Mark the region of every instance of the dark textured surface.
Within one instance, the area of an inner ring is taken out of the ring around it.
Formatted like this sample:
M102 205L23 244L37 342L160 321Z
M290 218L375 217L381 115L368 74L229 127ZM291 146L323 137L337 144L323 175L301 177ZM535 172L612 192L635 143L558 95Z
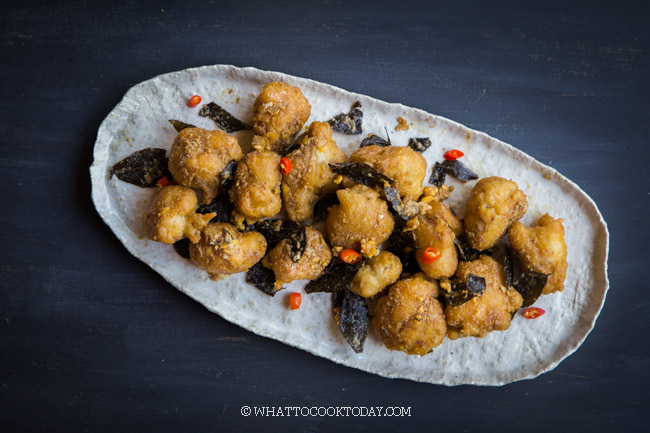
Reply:
M241 430L374 431L523 431L534 425L537 431L631 431L642 428L650 399L648 327L648 264L650 180L648 176L650 11L647 2L503 2L490 8L466 2L318 2L295 5L290 2L63 2L5 1L0 12L0 174L2 260L0 264L0 422L3 431L177 431L200 432ZM99 218L91 203L88 171L97 127L130 86L153 76L189 67L223 63L285 72L442 115L511 143L569 177L596 200L612 232L609 271L611 287L601 316L583 346L551 372L534 379L496 388L437 386L385 379L332 363L231 325L165 283L163 279L128 253ZM410 418L241 417L241 405L314 406L409 406Z

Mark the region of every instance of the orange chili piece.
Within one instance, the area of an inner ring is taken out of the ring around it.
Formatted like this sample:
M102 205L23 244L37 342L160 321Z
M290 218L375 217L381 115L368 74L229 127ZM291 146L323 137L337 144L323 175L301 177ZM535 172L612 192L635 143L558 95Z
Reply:
M168 186L172 184L166 176L162 176L157 182L157 185L163 188Z
M201 103L202 99L199 95L193 95L188 101L187 103L188 107L195 107Z
M529 307L524 310L523 315L526 319L535 319L545 314L545 310L542 309L537 307Z
M292 167L292 163L291 162L288 158L284 157L280 159L280 166L281 170L284 175L288 175L291 171Z
M301 293L295 292L294 292L290 294L289 300L290 308L291 310L295 310L299 308L301 304L301 297L302 299Z
M421 262L425 264L429 264L437 260L441 257L441 255L440 251L435 248L431 247L427 247L422 254L420 258Z
M343 249L339 255L339 258L348 264L354 264L359 262L362 258L361 254L352 249L346 248L348 249Z
M465 155L462 151L455 149L448 151L444 154L444 158L447 160L455 160Z

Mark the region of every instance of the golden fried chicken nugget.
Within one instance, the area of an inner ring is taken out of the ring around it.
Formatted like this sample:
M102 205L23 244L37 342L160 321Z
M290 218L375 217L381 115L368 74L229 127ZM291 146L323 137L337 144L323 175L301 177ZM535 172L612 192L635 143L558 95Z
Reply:
M387 251L383 251L374 257L366 261L357 273L349 287L349 290L365 298L371 297L381 292L387 287L395 282L399 277L402 271L402 264L398 257Z
M433 201L433 202L428 203L429 208L426 212L427 215L432 215L437 216L443 219L449 226L453 232L456 237L460 236L464 231L464 226L463 221L458 218L451 210L448 206L441 202L437 202Z
M282 151L286 146L292 142L294 137L300 130L311 114L311 106L298 87L293 87L283 82L271 82L264 86L254 103L254 108L253 128L258 140L254 140L254 144L262 142L265 148L278 152Z
M252 231L243 233L237 230L233 225L222 222L208 224L203 231L199 242L190 245L190 258L198 267L215 276L244 272L261 260L265 253L267 244L263 235L258 232Z
M564 230L561 218L555 219L546 213L537 222L535 226L528 228L519 222L515 222L508 231L509 241L516 255L526 270L549 274L548 279L542 293L549 294L563 290L567 269L567 249L564 237Z
M306 247L303 255L297 263L293 261L290 250L289 239L283 239L275 246L263 260L263 264L274 271L276 279L276 288L280 288L284 284L295 280L302 279L312 280L318 278L330 262L332 258L331 252L320 231L306 225Z
M346 158L345 154L339 149L332 137L332 131L330 125L325 122L313 122L306 133L299 137L297 141L301 147L285 156L292 162L292 170L282 179L282 192L283 200L289 219L300 222L307 220L313 216L313 204L317 201L319 196L332 192L337 189L334 179L336 175L332 172L328 164L343 162Z
M401 197L414 201L418 199L423 191L423 182L426 175L427 164L425 158L419 153L407 146L403 147L390 146L384 147L373 145L360 148L351 155L350 160L353 162L361 162L369 165L381 173L395 181L395 186Z
M174 178L179 184L201 190L203 203L209 203L218 195L220 186L220 175L228 163L233 159L239 161L242 157L242 151L236 139L221 130L210 131L200 128L186 128L179 132L172 145L169 160L169 169Z
M168 244L172 244L184 238L189 238L191 242L196 243L200 240L201 231L217 213L200 214L196 213L197 204L198 200L196 194L192 189L179 185L172 185L162 189L150 204L148 211L145 217L148 236L154 240Z
M455 237L454 233L447 222L441 217L427 213L427 214L417 216L418 221L417 226L413 231L415 237L416 249L416 259L421 269L428 277L436 279L452 276L456 271L458 264L458 254L454 242ZM425 250L430 247L435 248L440 254L439 258L429 263L425 263L422 257Z
M280 212L282 205L280 193L280 188L282 177L280 166L280 155L266 150L256 150L246 155L242 162L238 165L235 175L233 184L229 192L230 197L237 211L249 220L257 220L267 217L271 217Z
M366 257L371 257L378 253L377 247L389 237L394 227L394 221L385 201L380 198L378 192L366 186L358 184L350 188L342 189L336 192L340 204L332 206L328 209L329 213L326 222L327 234L331 247L349 248L359 251Z
M391 350L399 350L408 354L425 355L443 342L447 329L445 318L441 304L436 298L438 294L438 283L434 281L429 281L417 275L396 282L390 287L387 295L379 298L372 321L373 328L386 347Z
M510 225L524 216L528 207L528 203L524 192L518 189L518 185L514 182L500 177L490 177L479 180L473 189L469 199L464 221L468 244L473 248L483 250L493 247L505 233Z
M523 299L517 291L507 289L503 267L494 259L483 254L479 259L469 262L460 262L456 274L459 281L464 282L470 274L485 278L486 287L485 291L481 296L473 298L463 304L456 306L446 305L445 314L447 319L448 335L451 340L469 336L476 337L483 337L492 331L506 330L510 325L512 314L522 305Z

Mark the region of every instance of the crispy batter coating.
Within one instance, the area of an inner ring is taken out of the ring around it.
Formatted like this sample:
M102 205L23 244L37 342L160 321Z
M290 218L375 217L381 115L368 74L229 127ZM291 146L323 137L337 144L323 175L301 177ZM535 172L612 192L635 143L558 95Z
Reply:
M313 217L313 205L320 196L336 190L337 186L334 182L335 175L328 166L329 163L337 163L345 161L346 156L337 146L332 137L332 131L330 125L325 122L313 122L306 133L299 137L297 142L301 143L300 148L290 153L286 157L292 162L292 171L282 179L282 194L284 203L289 219L301 222Z
M328 240L333 247L351 248L370 258L377 253L376 247L389 237L394 227L394 221L388 209L387 203L379 197L379 193L368 187L360 184L349 188L338 190L337 194L340 204L330 207L326 223Z
M520 294L514 290L507 290L503 268L497 261L483 254L479 259L469 262L460 262L456 275L459 281L465 281L468 275L472 274L484 278L486 283L486 291L479 297L475 297L463 304L455 307L447 305L445 309L447 320L449 339L455 339L469 336L478 337L483 337L492 331L505 330L510 326L512 313L522 306L523 300Z
M238 231L233 225L222 222L208 224L203 231L199 242L190 245L190 258L198 267L212 274L220 275L237 273L246 271L264 256L266 249L266 240L260 233L253 231L243 233Z
M490 177L479 180L473 189L469 199L464 221L468 244L473 248L480 250L484 250L494 246L512 223L524 216L528 207L528 203L524 192L518 189L518 185L514 182L500 177Z
M280 169L280 156L273 152L265 150L256 150L246 155L242 162L238 165L233 184L229 192L231 199L239 213L250 220L256 220L276 215L281 209L282 205L280 193L280 187L282 176Z
M443 219L449 226L453 232L456 237L460 236L464 231L464 225L462 220L461 220L451 212L451 209L443 203L434 201L427 204L431 207L425 213L429 215L434 215L439 217Z
M312 280L319 277L332 259L332 254L320 231L306 225L306 247L303 255L298 262L294 262L291 257L289 239L284 239L275 246L264 259L263 264L274 271L276 279L276 287L280 287L284 284L295 280L302 279Z
M409 200L417 200L423 192L423 182L426 175L427 164L425 158L419 153L407 146L403 147L397 147L393 146L383 147L374 145L370 145L359 149L352 154L350 160L353 162L361 162L370 165L376 170L395 181L397 189L401 196Z
M401 262L397 256L387 251L382 251L376 256L366 261L356 275L349 287L350 290L360 296L368 298L374 296L396 281L399 277L402 271L402 267Z
M372 322L375 331L386 347L391 350L399 350L409 354L425 355L443 342L447 329L445 318L441 304L436 298L438 294L438 283L429 281L415 274L415 276L401 280L391 286L387 295L379 299Z
M418 223L414 231L415 240L417 249L415 253L417 262L422 270L428 277L436 279L452 276L456 271L458 264L458 254L454 243L455 235L447 222L439 216L428 213L417 217ZM437 249L440 253L440 258L428 264L424 263L421 258L426 248L431 247Z
M300 130L310 116L311 106L299 88L280 82L272 82L265 85L262 89L254 104L253 130L260 140L254 140L258 143L262 142L266 148L280 153L286 146L292 142L294 137Z
M145 218L148 236L154 240L164 243L172 244L184 238L189 238L191 242L196 243L200 240L201 231L216 214L215 213L201 214L196 214L197 200L196 194L192 189L179 185L172 185L161 189L150 205Z
M239 161L242 157L242 151L236 139L220 130L211 131L200 128L186 128L179 132L172 145L169 160L169 169L175 180L182 185L202 190L202 199L204 203L208 203L218 195L220 186L220 174L232 159Z
M508 236L512 247L525 269L550 275L542 293L547 294L563 290L567 267L567 249L564 237L564 230L561 219L555 219L545 213L537 222L535 226L528 228L519 222L515 222L508 231Z

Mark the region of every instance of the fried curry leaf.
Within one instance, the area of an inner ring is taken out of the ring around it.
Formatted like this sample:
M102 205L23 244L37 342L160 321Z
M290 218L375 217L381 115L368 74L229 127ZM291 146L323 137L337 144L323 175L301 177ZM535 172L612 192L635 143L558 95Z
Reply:
M400 260L402 264L402 273L408 273L413 274L419 272L420 269L415 257L416 246L413 231L404 231L400 228L395 228L387 240L385 245L387 250L397 256Z
M322 197L318 200L314 206L313 216L313 220L317 221L326 219L328 214L328 208L334 205L339 204L339 200L336 192L332 192Z
M505 276L506 286L509 290L513 286L514 274L511 250L508 245L504 245L504 249L502 261L502 264Z
M368 331L369 319L368 308L365 298L355 294L346 289L340 296L340 306L334 308L338 308L338 313L335 309L335 314L338 319L339 327L344 337L348 343L357 354L363 352L363 347Z
M358 101L353 104L349 113L342 113L336 116L328 122L332 130L349 135L356 135L362 133L362 124L363 112L361 103Z
M478 179L478 175L473 172L458 160L446 160L441 163L444 168L446 173L452 175L457 179L464 182L466 181Z
M223 190L229 189L232 184L238 166L238 162L233 159L226 166L222 172L220 176L221 186Z
M388 133L387 134L387 140L378 135L371 133L360 143L360 148L368 146L375 145L381 147L387 147L392 145Z
M426 137L422 137L420 138L410 138L408 144L409 147L418 152L421 153L425 152L431 145L431 141L430 138Z
M330 163L329 166L332 170L335 173L343 175L358 183L371 187L376 185L385 186L393 183L393 180L382 174L367 164L358 162L344 162L335 164Z
M417 215L419 211L419 207L417 203L412 201L405 203L401 200L399 193L396 188L390 187L385 187L384 189L386 197L391 209L400 216L403 220L407 221L413 218Z
M275 280L276 282L275 274L273 270L262 265L261 260L247 271L246 277L246 281L265 293L273 297L277 291L275 289Z
M197 213L204 214L215 212L216 216L209 222L230 222L232 212L234 209L234 205L231 201L226 191L224 191L216 197L209 203L200 205L197 210Z
M189 249L190 245L190 241L188 238L184 238L174 243L173 246L174 250L182 257L186 259L190 259L190 254Z
M120 180L142 187L155 187L158 180L166 176L169 180L174 179L168 169L168 160L165 149L155 148L147 148L135 152L122 160L113 166L110 171L111 178L114 174Z
M454 282L451 286L451 292L447 292L443 290L441 292L447 304L453 307L461 305L468 301L474 297L480 296L485 292L486 288L485 278L479 277L473 274L469 274L467 277L465 282Z
M334 258L325 269L319 278L311 281L305 286L306 293L323 292L338 292L347 289L362 265L363 261L353 264L347 264L338 258Z
M191 124L186 123L178 120L172 119L168 119L169 123L173 126L176 131L179 132L187 128L196 128L196 126Z
M251 129L251 127L238 119L216 103L210 102L201 108L198 114L203 117L208 117L214 121L219 128L229 133L247 129Z
M542 291L546 284L548 275L532 271L525 271L513 282L513 288L523 296L523 302L522 307L527 307L533 304L538 299L542 292Z
M306 247L307 240L306 237L306 230L305 226L300 225L300 228L296 231L291 232L288 238L289 242L290 255L294 263L300 260L304 254Z
M446 177L446 172L444 166L437 162L436 162L433 167L431 176L428 182L439 187L445 183Z
M491 255L493 251L490 249L481 251L471 247L467 244L463 235L459 238L454 239L454 243L457 249L459 261L471 261L476 260L482 255Z

